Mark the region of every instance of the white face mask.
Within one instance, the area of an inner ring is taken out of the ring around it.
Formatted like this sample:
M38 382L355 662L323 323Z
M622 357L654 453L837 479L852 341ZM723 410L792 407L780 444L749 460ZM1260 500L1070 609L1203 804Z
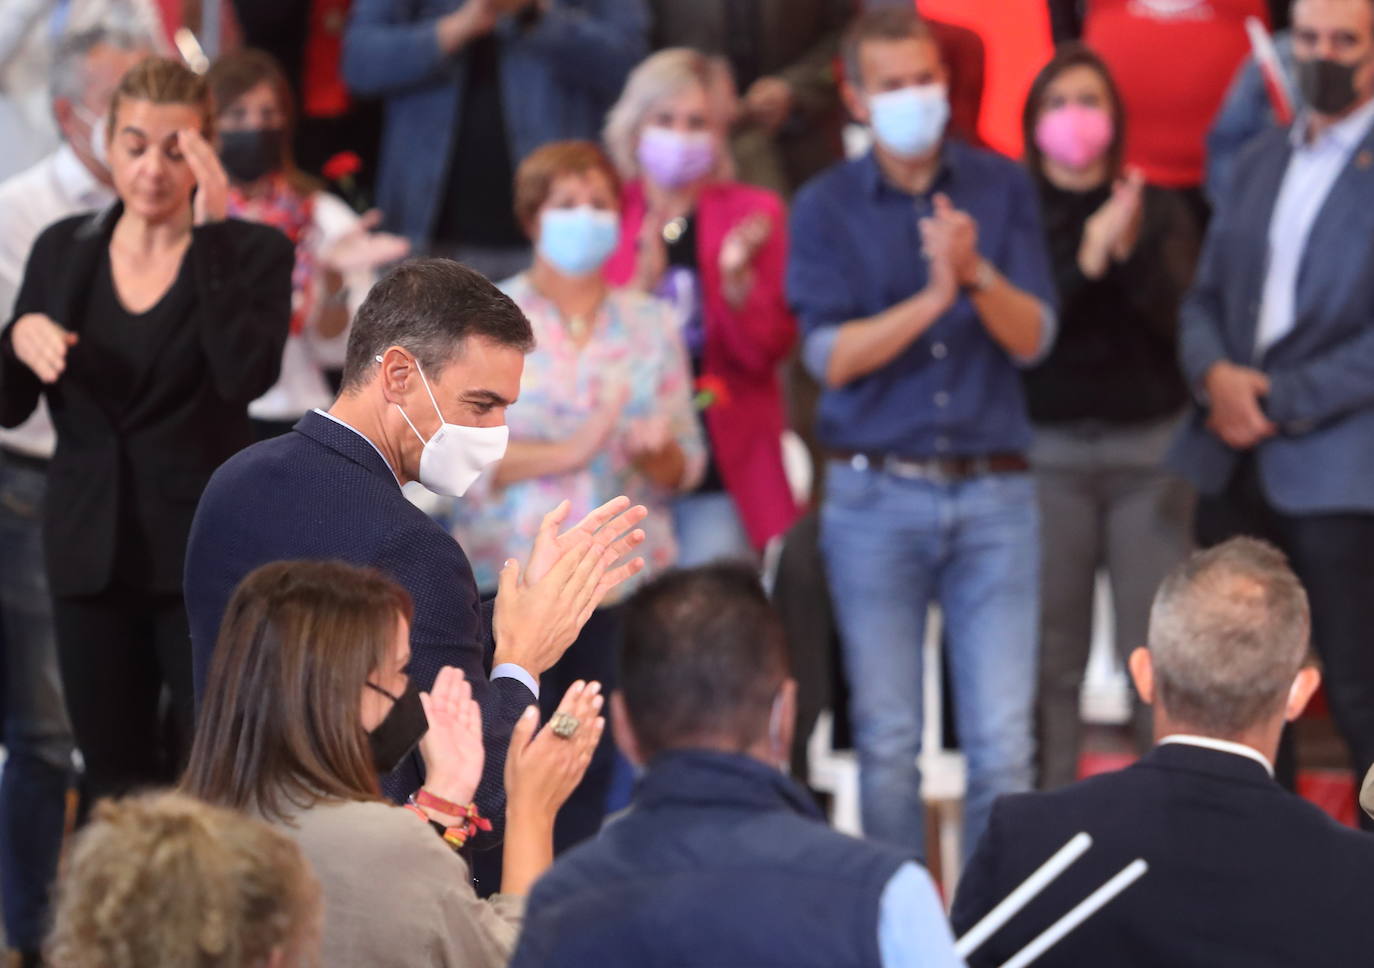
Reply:
M83 107L75 105L74 112L89 128L88 147L93 157L102 167L109 168L108 157L108 146L106 138L106 125L104 119L94 115Z
M869 102L873 130L879 142L896 156L906 159L919 157L928 153L936 147L944 133L950 111L945 84L931 83L870 95Z
M463 495L486 467L502 459L507 448L509 434L508 427L470 427L446 422L417 359L416 367L442 425L427 442L400 406L396 405L409 426L424 445L419 470L419 481L424 487L438 494L456 498ZM383 362L379 355L376 362Z

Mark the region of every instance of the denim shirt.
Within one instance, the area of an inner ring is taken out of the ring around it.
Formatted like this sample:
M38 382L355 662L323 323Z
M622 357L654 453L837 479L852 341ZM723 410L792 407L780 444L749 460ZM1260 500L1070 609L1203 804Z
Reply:
M788 299L804 330L803 357L812 373L823 374L840 325L882 312L919 292L928 282L928 269L922 254L918 220L932 213L934 194L943 193L978 222L978 250L1014 285L1040 300L1045 312L1040 345L1033 359L1014 360L992 337L964 294L924 333L884 367L823 394L818 409L818 435L825 446L836 449L897 454L908 457L975 456L1023 451L1029 445L1031 431L1017 365L1032 365L1049 350L1056 325L1054 284L1034 189L1023 168L1006 158L953 141L945 143L939 170L928 191L916 197L886 182L872 153L830 169L805 186L794 204L791 226L792 251L787 278Z
M422 247L428 241L444 194L467 72L464 51L446 56L437 45L436 22L459 6L461 0L355 0L344 40L342 70L351 90L362 96L386 98L387 106L377 191L387 230L403 234ZM556 0L529 26L506 16L495 29L501 43L501 91L512 160L517 163L541 144L556 140L598 137L607 112L619 94L629 72L648 52L649 15L644 0Z

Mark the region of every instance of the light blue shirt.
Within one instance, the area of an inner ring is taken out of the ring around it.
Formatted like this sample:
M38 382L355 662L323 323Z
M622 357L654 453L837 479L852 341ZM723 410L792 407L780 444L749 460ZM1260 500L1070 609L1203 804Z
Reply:
M900 866L885 887L880 900L878 931L881 960L884 968L965 968L965 963L954 951L954 941L942 902L926 869L909 862Z
M506 677L515 679L527 687L537 700L539 696L539 686L537 680L523 667L513 663L504 663L494 666L490 676L491 680ZM395 472L380 450L372 440L346 422L317 407L314 412L353 432L370 444L395 476ZM398 486L401 486L399 478L396 478Z
M1259 362L1268 350L1290 332L1295 324L1295 306L1298 275L1312 227L1334 184L1374 122L1374 100L1314 138L1307 140L1310 116L1304 114L1292 127L1293 151L1277 197L1268 232L1269 256L1256 333L1254 359Z

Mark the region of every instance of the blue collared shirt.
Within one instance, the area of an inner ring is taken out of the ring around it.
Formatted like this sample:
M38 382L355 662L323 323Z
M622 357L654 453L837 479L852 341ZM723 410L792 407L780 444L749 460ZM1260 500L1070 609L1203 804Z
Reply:
M803 357L811 372L823 375L840 325L877 314L918 293L927 284L928 268L922 255L918 220L932 213L932 196L942 192L978 222L978 250L1014 285L1042 301L1045 310L1040 346L1034 358L1015 361L990 335L969 299L963 296L919 338L883 368L822 394L818 412L818 433L823 445L836 449L897 454L910 457L973 456L1024 451L1032 435L1017 366L1036 363L1050 348L1056 327L1054 286L1034 188L1021 166L1005 158L952 141L944 145L940 169L927 193L915 197L886 182L872 153L828 170L804 187L793 207L787 295L804 331Z

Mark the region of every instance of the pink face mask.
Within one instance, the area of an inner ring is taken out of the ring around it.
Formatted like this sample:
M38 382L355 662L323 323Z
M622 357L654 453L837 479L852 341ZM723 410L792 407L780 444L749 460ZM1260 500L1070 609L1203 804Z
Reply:
M1037 122L1034 141L1048 158L1071 169L1082 169L1101 159L1113 138L1113 122L1107 112L1101 108L1070 104L1045 112Z

